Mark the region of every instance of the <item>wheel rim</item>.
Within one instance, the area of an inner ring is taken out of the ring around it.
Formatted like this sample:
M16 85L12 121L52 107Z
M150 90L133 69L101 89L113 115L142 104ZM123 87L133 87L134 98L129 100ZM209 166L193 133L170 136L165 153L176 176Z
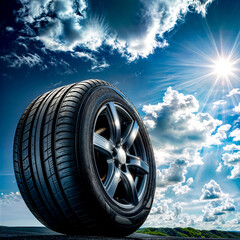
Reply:
M117 103L112 102L108 102L97 112L94 124L93 137L93 147L94 157L99 177L106 193L110 198L113 201L118 205L124 208L131 208L136 206L142 200L146 187L147 180L149 173L149 166L148 166L146 153L142 137L139 131L139 127L137 122L123 106Z

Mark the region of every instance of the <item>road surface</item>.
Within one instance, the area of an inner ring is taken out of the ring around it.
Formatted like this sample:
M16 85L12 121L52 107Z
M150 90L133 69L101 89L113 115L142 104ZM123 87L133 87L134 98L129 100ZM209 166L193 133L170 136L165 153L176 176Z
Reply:
M101 236L86 236L66 235L60 234L50 230L44 227L8 227L0 226L0 239L7 240L31 240L29 239L38 240L80 240L85 239L92 240L90 239L96 240L94 239L103 240L109 240L113 239L120 240L124 239L127 240L158 240L156 239L164 240L179 239L183 240L184 239L188 239L188 240L192 239L197 240L202 238L188 238L170 237L166 237L150 235L137 233L134 233L128 236L121 238L117 238Z

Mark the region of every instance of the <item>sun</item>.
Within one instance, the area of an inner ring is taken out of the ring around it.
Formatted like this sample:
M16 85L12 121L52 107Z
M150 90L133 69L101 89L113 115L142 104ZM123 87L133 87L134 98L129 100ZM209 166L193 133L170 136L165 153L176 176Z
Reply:
M232 75L233 75L235 70L234 67L235 62L228 58L221 57L217 60L213 61L213 73L217 75L219 77L217 78L224 77L222 78L227 78Z

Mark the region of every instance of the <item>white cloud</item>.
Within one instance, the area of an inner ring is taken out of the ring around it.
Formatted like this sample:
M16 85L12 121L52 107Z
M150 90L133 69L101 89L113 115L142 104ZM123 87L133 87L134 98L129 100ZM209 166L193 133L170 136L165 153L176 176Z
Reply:
M12 68L19 68L24 65L28 66L29 67L39 66L41 69L45 69L46 67L46 66L43 62L40 56L36 53L32 54L33 53L28 53L24 55L24 54L20 56L15 53L11 53L13 54L10 54L3 56L0 57L1 60L8 62L9 65L8 66Z
M203 221L207 222L216 221L217 220L217 216L215 215L211 212L206 210L207 211L204 211Z
M175 199L170 198L166 198L166 196L157 194L158 195L154 200L152 209L148 217L146 222L144 223L144 227L166 227L166 226L171 228L176 227L196 227L199 229L213 229L232 230L236 231L240 229L240 215L237 213L234 219L232 214L236 211L237 207L236 207L233 199L229 198L229 194L223 193L220 186L216 182L212 180L208 185L203 187L204 193L207 189L212 193L204 200L197 200L193 201L190 199L184 202L178 201ZM214 190L211 189L210 185L214 186ZM189 184L194 180L189 179ZM157 189L157 193L159 193L160 189ZM211 198L208 197L212 194ZM191 215L188 213L191 212Z
M233 108L233 111L237 113L240 113L240 102L238 105Z
M173 191L174 191L176 195L185 194L189 192L191 190L189 186L193 183L193 179L191 176L186 182L184 186L183 183L179 183L174 186Z
M172 228L177 227L194 227L200 229L209 230L213 229L230 230L236 231L240 230L240 215L236 214L234 219L233 214L237 209L233 199L229 198L229 194L224 193L219 185L213 180L203 186L203 191L207 196L205 200L193 200L189 197L185 202L179 201L179 195L177 199L167 198L165 195L161 194L161 189L157 188L156 194L151 212L143 226L144 227L168 227ZM189 185L194 180L188 179ZM207 189L210 194L205 193Z
M223 167L222 163L219 163L218 168L217 166L216 172L218 172L218 173L222 171L222 167Z
M225 151L229 151L240 150L240 145L232 144L230 144L223 147L223 148Z
M47 66L51 67L51 66L56 68L53 69L56 69L56 74L63 75L67 75L72 74L78 71L67 62L62 59L63 58L58 58L58 59L52 56L48 56L44 61Z
M229 198L229 194L224 194L220 186L220 185L213 180L212 180L208 183L203 186L202 191L203 195L199 198L203 201L208 201L208 203L204 209L202 211L204 214L202 220L204 222L208 222L206 223L212 222L216 225L224 226L225 220L230 213L235 211L236 209L233 199Z
M240 129L238 128L237 128L230 133L230 137L233 137L233 141L240 141Z
M8 26L4 29L6 29L6 31L10 32L14 31L13 27Z
M174 227L175 224L177 224L181 223L181 225L191 224L189 219L189 221L188 221L184 218L186 218L186 214L183 214L183 205L180 201L175 203L170 199L155 199L153 205L153 206L147 220L144 224L144 226L154 226L158 227L163 226Z
M224 124L226 125L221 125L217 130L216 134L212 135L210 139L211 139L210 141L211 145L218 145L222 144L222 140L226 139L227 137L227 136L226 132L229 131L230 127L231 129L231 125L229 124Z
M222 155L222 159L224 163L224 165L229 166L227 167L232 167L231 173L232 174L228 177L232 179L240 178L240 151L236 152L235 152L231 154L227 153L225 153Z
M109 67L110 66L107 62L103 61L104 62L100 63L99 62L94 65L91 67L91 71L96 72L102 71L104 69Z
M71 54L74 58L83 58L87 60L89 60L93 62L96 62L96 60L92 54L85 52L75 52Z
M185 175L187 171L186 169L187 163L183 160L176 160L175 162L171 163L168 169L163 169L162 171L158 170L157 171L157 179L156 181L157 187L165 187L167 186L176 184L180 182L184 182L185 180Z
M119 6L125 10L124 21L121 21L123 17L118 8L112 6L113 4L110 0L101 13L101 17L99 17L99 8L94 12L93 8L89 5L91 1L80 0L76 1L70 0L60 1L42 0L41 2L32 0L20 0L23 6L18 13L18 21L22 21L25 25L25 32L35 39L39 40L49 49L55 51L72 51L79 47L93 51L98 51L103 45L107 45L116 50L130 61L132 61L140 57L145 57L154 52L154 49L167 46L168 44L164 38L164 34L171 31L177 24L179 20L183 20L185 16L190 10L205 16L207 7L213 0L199 1L201 0L156 0L133 2L136 5L133 9L128 3L123 3ZM33 32L33 25L35 30ZM124 24L124 27L120 24Z
M217 108L218 107L226 104L227 102L224 100L220 100L213 103L213 108Z
M209 183L205 184L202 190L202 196L199 198L202 200L210 200L217 199L221 198L226 197L226 194L223 193L221 189L220 185L213 180L212 179Z
M28 51L28 46L24 43L19 41L16 43L20 46L24 47L24 49Z
M228 97L230 97L237 94L240 94L240 89L238 88L234 88L236 89L232 89L227 96Z
M194 227L199 229L210 230L214 229L229 230L237 231L240 230L240 215L236 214L234 219L233 213L237 210L234 202L226 193L225 196L220 199L211 200L191 201L191 199L185 202L181 202L170 199L166 199L163 195L160 199L155 197L152 210L145 223L144 223L143 227L168 227L172 228L177 227ZM190 210L191 216L189 213ZM201 216L201 212L203 213Z
M174 216L175 218L179 218L180 215L183 209L180 203L176 203L174 206Z
M156 126L156 121L152 120L154 119L149 119L145 118L144 121L145 125L150 129L154 129ZM145 111L149 111L146 109L142 110Z
M143 18L139 20L143 23L143 27L141 31L136 31L126 37L110 38L109 43L114 48L119 50L123 55L127 56L130 61L134 60L139 57L146 57L153 52L155 48L161 48L167 46L168 44L164 38L164 34L171 31L177 24L178 20L182 20L189 10L190 7L198 13L205 15L207 6L213 1L209 0L205 1L205 3L201 3L201 1L196 1L192 0L188 1L184 0L171 1L163 0L153 0L149 1L141 1L144 7L144 13L142 13ZM161 39L160 41L157 39Z
M222 217L220 216L226 215L236 210L233 199L229 198L226 198L222 200L212 201L209 203L207 205L203 211L204 212L203 221L208 222L210 222L218 220L224 220L220 218Z
M237 224L240 224L240 213L237 213L236 216Z
M240 117L239 117L232 123L235 124L240 123Z
M0 225L7 226L42 226L42 225L31 213L25 204L19 192L14 193L12 192L8 194L5 194L1 193L0 198Z
M168 212L168 201L166 200L161 200L158 204L154 204L154 205L151 210L151 213L149 213L153 215L156 214L164 214Z
M171 162L177 159L183 159L191 164L201 164L201 158L198 151L204 146L209 146L213 144L219 144L221 140L226 137L225 133L230 127L230 125L223 125L219 127L216 134L213 133L222 122L214 118L207 113L198 113L199 105L197 99L191 95L185 95L176 91L169 87L165 93L163 101L155 105L144 105L143 110L146 114L143 120L148 129L153 141L154 148L158 166L164 164Z
M185 181L185 175L187 171L187 167L194 165L202 164L202 159L200 152L203 147L208 147L212 145L217 145L222 144L222 140L227 138L226 132L230 129L231 125L221 125L222 122L213 118L210 114L198 112L199 106L197 99L191 95L185 95L176 91L169 87L165 93L163 101L155 105L144 105L143 110L146 114L143 120L149 131L153 143L157 167L166 168L157 171L157 180L158 186L165 187L177 184ZM185 163L180 166L179 163ZM173 174L177 177L174 179Z
M106 61L105 59L99 60L97 60L95 56L93 54L85 52L75 52L71 54L73 57L78 58L82 58L86 60L87 61L91 61L92 63L91 70L89 71L95 72L99 72L106 68L108 68L110 66Z
M56 74L63 75L71 74L77 71L77 70L68 63L61 58L57 58L52 55L41 55L41 57L36 53L31 53L29 52L24 54L20 55L13 53L2 56L0 56L0 60L4 61L8 63L8 67L13 68L19 68L23 66L26 66L30 68L37 67L42 71L51 67L55 67ZM28 51L27 45L21 42L18 42L18 45L23 46L25 51L27 50Z

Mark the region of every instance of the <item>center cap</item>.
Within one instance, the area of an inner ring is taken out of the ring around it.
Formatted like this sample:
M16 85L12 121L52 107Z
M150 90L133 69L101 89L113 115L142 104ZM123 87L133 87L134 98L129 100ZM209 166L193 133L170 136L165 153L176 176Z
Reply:
M122 147L120 147L116 149L117 152L116 157L120 164L125 164L126 162L126 154Z

